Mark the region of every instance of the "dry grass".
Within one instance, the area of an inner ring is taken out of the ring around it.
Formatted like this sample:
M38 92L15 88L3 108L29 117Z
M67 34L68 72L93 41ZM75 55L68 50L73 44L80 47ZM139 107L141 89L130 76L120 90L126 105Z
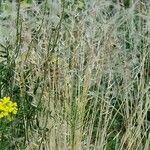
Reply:
M149 18L150 14L150 8L148 3L137 0L131 2L129 7L125 7L121 3L103 0L90 0L74 4L70 1L45 0L44 2L38 5L34 2L27 7L23 4L19 5L9 3L3 4L3 12L1 13L0 32L0 50L3 51L3 46L8 47L10 59L7 58L7 62L5 65L13 68L12 81L10 85L12 89L5 88L8 83L4 84L2 79L8 74L1 74L0 83L5 85L1 90L1 96L11 94L18 102L20 108L20 112L12 124L17 127L12 137L12 141L5 149L48 150L146 150L150 150L150 143L149 124L150 118L149 114L150 104L150 53L149 46L150 38L149 34L150 26ZM7 141L11 139L6 137ZM5 60L4 56L1 60Z

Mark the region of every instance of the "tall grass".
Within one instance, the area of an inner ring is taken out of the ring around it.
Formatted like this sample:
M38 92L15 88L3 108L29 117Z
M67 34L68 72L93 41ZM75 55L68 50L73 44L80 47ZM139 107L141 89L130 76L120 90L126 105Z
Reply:
M150 37L149 33L150 27L150 3L138 0L123 1L99 0L76 1L58 0L45 0L39 4L35 1L31 1L27 3L18 3L5 1L1 4L0 25L0 97L9 96L18 104L19 109L15 118L10 122L0 120L0 149L33 150L119 150L150 150L150 136L149 131L150 123L150 46L149 48Z

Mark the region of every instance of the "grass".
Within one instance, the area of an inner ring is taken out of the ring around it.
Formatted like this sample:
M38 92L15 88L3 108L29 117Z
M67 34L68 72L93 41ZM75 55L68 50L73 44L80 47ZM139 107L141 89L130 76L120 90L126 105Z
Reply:
M48 0L44 0L38 4L36 1L20 2L18 3L5 1L1 3L0 12L0 97L9 96L18 106L18 112L11 122L4 119L0 119L0 150L89 150L150 150L150 134L149 130L150 124L150 49L149 44L150 40L149 31L150 27L149 16L150 10L149 3L134 0L120 2L116 1L107 0L81 0L75 1L60 0L56 1Z

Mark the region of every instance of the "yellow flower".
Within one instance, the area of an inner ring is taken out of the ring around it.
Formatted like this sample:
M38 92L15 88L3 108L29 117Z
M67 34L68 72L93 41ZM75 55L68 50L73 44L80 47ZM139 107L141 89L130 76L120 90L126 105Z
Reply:
M3 103L5 103L5 104L10 102L10 97L4 97L3 99Z
M16 102L12 102L10 99L10 97L2 97L4 98L0 99L0 118L7 118L8 120L12 120L12 115L13 115L17 114L18 108L17 107L17 103Z

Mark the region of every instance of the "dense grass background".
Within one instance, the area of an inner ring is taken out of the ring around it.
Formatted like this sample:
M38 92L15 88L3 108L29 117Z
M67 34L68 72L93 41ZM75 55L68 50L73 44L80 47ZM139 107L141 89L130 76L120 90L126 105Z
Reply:
M0 97L9 96L18 104L19 110L13 121L0 120L0 150L86 150L149 150L150 148L150 58L150 2L142 0L127 0L123 1L107 0L56 0L30 1L16 1L1 1L0 10Z

